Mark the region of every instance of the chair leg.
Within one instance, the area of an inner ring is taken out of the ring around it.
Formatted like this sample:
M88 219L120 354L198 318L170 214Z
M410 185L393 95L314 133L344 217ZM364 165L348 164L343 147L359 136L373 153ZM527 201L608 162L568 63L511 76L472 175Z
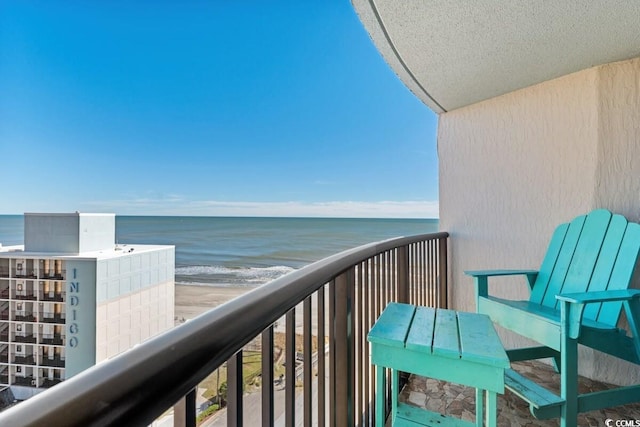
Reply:
M562 372L561 368L561 364L562 364L560 355L556 356L553 356L552 359L553 366L556 373L560 373Z
M561 416L561 427L577 427L578 402L578 349L577 340L569 338L565 333L561 345L561 396L565 402L562 407Z

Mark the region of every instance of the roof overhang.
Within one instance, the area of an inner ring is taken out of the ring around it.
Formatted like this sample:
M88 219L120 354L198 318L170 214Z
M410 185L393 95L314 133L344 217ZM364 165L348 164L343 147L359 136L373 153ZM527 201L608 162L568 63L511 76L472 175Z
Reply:
M452 110L590 67L640 56L640 0L612 0L516 1L484 0L450 1L418 0L408 1L385 0L352 0L355 9L378 49L389 64L411 91L436 113Z

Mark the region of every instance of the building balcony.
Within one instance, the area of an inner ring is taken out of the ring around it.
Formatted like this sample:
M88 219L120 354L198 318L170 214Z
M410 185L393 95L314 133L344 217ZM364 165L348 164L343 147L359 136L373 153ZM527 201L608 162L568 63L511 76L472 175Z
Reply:
M0 312L0 320L9 320L9 311L7 310L5 310Z
M15 378L12 385L28 386L32 387L36 386L36 379L32 376L15 376Z
M42 382L41 387L45 388L49 388L52 387L57 384L61 383L64 380L57 378L52 379L46 378L42 380Z
M12 363L16 364L29 365L35 365L35 359L33 355L22 356L14 355L12 358Z
M8 350L2 350L4 351L0 351L0 363L8 363Z
M15 335L13 339L14 342L27 343L36 343L36 337L32 334L15 334Z
M40 366L55 367L65 368L65 358L59 357L52 358L44 357L43 357L40 363Z
M0 291L0 299L9 299L10 295L9 293L9 289L4 289Z
M14 294L14 299L19 300L36 300L36 294L32 291L28 291L26 292L22 292L18 293L17 291L15 295Z
M42 272L40 277L41 279L54 280L65 280L65 277L66 273L64 270L60 272L52 272L54 271L46 272Z
M41 345L42 344L51 345L64 345L64 336L60 334L43 334L40 340Z
M28 415L35 425L85 425L110 423L114 425L149 425L182 398L182 410L173 414L184 414L184 419L174 419L177 424L195 426L196 400L195 391L183 396L181 391L194 390L204 378L226 363L227 383L225 416L229 425L291 425L373 426L377 415L389 416L389 390L385 390L385 407L376 409L375 371L370 362L366 334L389 302L398 301L428 306L447 307L447 234L439 234L396 239L348 251L313 264L258 288L226 304L224 310L216 308L152 339L111 360L103 362L68 380L72 394L58 392L55 387L41 393L36 402L28 400L0 414L0 425L12 425L9 420L19 420ZM401 394L400 400L463 418L475 415L475 390L411 375ZM556 426L557 420L535 420L525 405L512 394L498 396L498 425L519 425ZM257 349L262 356L258 407L242 408L249 400L243 397L244 355ZM41 374L38 378L15 376L14 385L51 387L62 380ZM299 360L296 364L286 364L282 378L274 374L274 364L278 364L275 333L284 333L284 347L279 347L285 360ZM640 405L627 405L605 413L611 419L640 419ZM601 425L606 416L598 411L595 417L580 418L580 425ZM40 355L42 367L63 367L65 358L49 359ZM541 372L551 383L557 376L551 366ZM9 384L10 376L0 373L0 383ZM595 382L586 382L588 388L596 387ZM114 378L117 378L117 390L114 396ZM302 341L302 352L294 345ZM163 405L149 404L162 400ZM251 341L251 349L243 347ZM171 369L180 363L181 369Z
M33 314L35 313L20 311L16 311L14 314L14 320L18 321L29 322L35 322L37 317Z
M8 342L9 340L9 335L8 331L2 331L4 332L0 332L0 342Z
M40 295L40 300L45 301L60 302L64 302L65 294L65 292L42 292Z
M46 313L42 313L42 317L41 321L45 323L49 323L64 324L66 321L65 315L61 313L50 313L44 312Z

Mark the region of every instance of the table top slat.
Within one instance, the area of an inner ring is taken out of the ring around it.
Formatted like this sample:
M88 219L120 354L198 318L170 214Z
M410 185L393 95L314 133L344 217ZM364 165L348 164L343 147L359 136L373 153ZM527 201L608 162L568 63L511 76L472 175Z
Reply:
M403 348L415 313L416 307L408 304L394 303L389 303L368 334L368 340L373 343Z
M458 312L457 314L462 358L469 360L478 362L489 365L508 368L510 366L508 357L504 349L492 323L488 316L474 313Z
M430 353L432 351L433 341L433 334L435 323L436 310L434 308L426 307L417 307L411 327L406 342L406 348Z
M458 332L457 317L455 311L441 309L436 311L433 349L432 354L452 358L460 358L460 352Z

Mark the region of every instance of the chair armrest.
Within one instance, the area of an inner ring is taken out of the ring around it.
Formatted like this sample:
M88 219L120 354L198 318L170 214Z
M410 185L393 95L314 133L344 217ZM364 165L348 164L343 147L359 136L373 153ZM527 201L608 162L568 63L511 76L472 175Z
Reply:
M490 277L497 276L518 275L537 276L538 271L534 270L485 270L481 271L465 271L464 274L474 277Z
M556 299L560 301L561 305L561 324L570 338L575 339L579 337L585 305L591 303L597 303L622 301L629 310L628 316L634 317L629 305L632 300L640 297L640 290L634 289L626 289L624 290L602 291L574 293L556 295ZM634 319L627 319L632 327L634 334L637 333ZM635 301L636 307L639 301Z
M476 288L476 299L480 297L488 297L488 277L519 275L526 275L529 286L532 290L538 274L538 271L534 270L486 270L484 271L465 271L465 274L474 277L474 280Z
M604 302L621 301L629 300L631 299L640 297L640 290L632 289L627 289L623 290L604 291L590 292L573 293L556 295L556 299L575 304L584 304Z

